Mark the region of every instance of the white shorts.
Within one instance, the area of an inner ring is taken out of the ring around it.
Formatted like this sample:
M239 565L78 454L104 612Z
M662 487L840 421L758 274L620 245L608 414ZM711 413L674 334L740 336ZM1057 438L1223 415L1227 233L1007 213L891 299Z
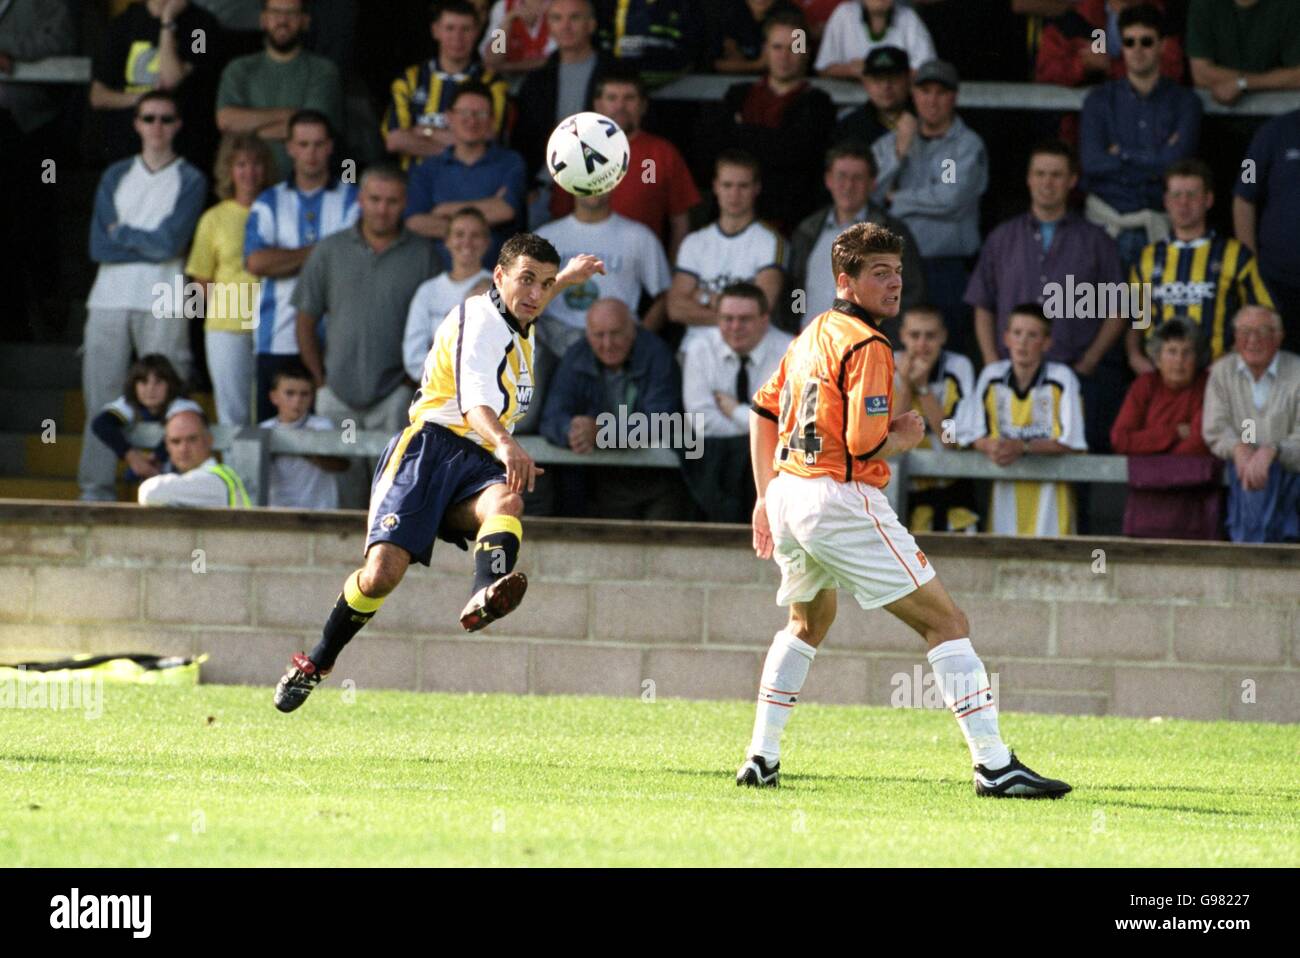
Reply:
M828 477L802 478L779 473L767 487L766 508L774 543L774 558L782 572L782 581L777 597L777 605L811 601L822 589L843 588L850 592L863 609L877 608L901 599L933 578L935 570L898 518L880 489L861 482L838 482Z

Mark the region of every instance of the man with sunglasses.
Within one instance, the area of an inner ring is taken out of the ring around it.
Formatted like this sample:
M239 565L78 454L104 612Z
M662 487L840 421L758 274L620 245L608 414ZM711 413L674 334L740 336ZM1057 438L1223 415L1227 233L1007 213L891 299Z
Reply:
M206 199L207 183L200 171L176 154L173 144L181 125L176 99L170 92L158 90L144 93L136 107L134 126L142 145L141 153L111 165L104 173L97 189L90 232L90 256L100 266L87 301L88 316L84 336L83 385L87 422L78 476L82 500L114 500L115 455L103 443L93 440L89 425L95 414L120 393L133 355L164 354L184 380L189 377L192 361L182 304L156 295L154 289L172 290L183 270L183 257Z
M1168 5L1162 0L1079 0L1074 9L1045 24L1039 45L1035 69L1034 81L1075 87L1125 77L1125 65L1119 18L1126 10L1139 6L1152 5L1162 17ZM1160 49L1159 74L1172 80L1181 82L1183 71L1183 54L1181 42L1175 36L1167 35ZM1105 33L1102 49L1097 50L1097 31Z
M1104 228L1118 243L1122 266L1127 273L1146 245L1160 241L1169 233L1170 223L1163 209L1163 172L1174 163L1197 155L1202 114L1202 104L1192 91L1159 74L1164 40L1160 12L1146 4L1124 10L1119 19L1126 76L1103 84L1088 94L1081 113L1080 154L1084 189L1087 193L1086 218Z
M178 97L183 113L193 120L210 111L216 82L216 64L222 62L223 31L216 17L190 0L143 0L130 4L108 23L103 44L96 49L92 64L88 102L96 120L94 134L90 141L101 163L111 163L133 154L137 141L133 129L139 97L152 90L169 90ZM207 164L216 147L211 123L191 122L180 138L177 151L198 164Z

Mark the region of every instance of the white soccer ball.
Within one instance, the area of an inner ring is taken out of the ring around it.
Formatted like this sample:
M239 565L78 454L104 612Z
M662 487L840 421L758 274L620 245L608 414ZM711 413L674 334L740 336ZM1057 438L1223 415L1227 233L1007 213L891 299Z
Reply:
M629 169L630 153L628 138L616 122L598 112L583 112L571 116L560 122L550 136L546 151L548 169L552 177L560 187L571 194L581 196L601 195L614 189Z

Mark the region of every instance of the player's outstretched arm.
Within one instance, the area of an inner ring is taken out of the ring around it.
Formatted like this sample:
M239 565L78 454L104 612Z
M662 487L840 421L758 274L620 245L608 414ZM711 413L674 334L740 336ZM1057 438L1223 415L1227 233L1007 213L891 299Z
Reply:
M604 262L592 254L579 254L571 259L557 275L554 283L547 291L546 306L558 294L569 287L581 285L598 273L604 276L606 272Z

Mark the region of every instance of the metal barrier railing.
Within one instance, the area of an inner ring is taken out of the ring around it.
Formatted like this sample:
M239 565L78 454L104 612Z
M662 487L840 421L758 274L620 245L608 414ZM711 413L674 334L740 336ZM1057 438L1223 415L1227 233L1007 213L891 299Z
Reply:
M1080 110L1090 87L1072 88L1049 84L971 81L962 83L958 102L959 108L1069 112ZM0 77L0 82L72 84L90 84L91 62L89 57L59 56L37 61L16 63L12 75ZM1281 114L1300 107L1300 91L1270 91L1245 94L1235 105L1227 106L1217 103L1206 91L1197 89L1207 114L1231 116L1265 116ZM743 75L689 74L669 83L652 93L655 99L686 101L721 101L727 88L737 82L757 78ZM837 106L854 106L866 102L866 93L855 81L817 78L812 83L828 93Z
M914 450L889 461L893 478L884 492L900 517L906 515L909 479L914 478L964 478L980 480L1020 480L1050 482L1128 483L1128 456L1092 454L1028 455L1009 465L1000 467L975 450ZM265 506L271 457L278 454L378 458L393 436L387 432L359 430L347 438L334 431L264 429L251 426L240 427L213 425L214 448L223 454L223 461L241 475L254 502ZM525 450L540 464L678 469L680 462L677 451L665 448L625 449L597 449L582 455L555 446L539 435L516 436ZM137 424L127 434L131 442L142 449L154 446L163 439L161 424ZM703 451L707 456L708 440L703 438Z

